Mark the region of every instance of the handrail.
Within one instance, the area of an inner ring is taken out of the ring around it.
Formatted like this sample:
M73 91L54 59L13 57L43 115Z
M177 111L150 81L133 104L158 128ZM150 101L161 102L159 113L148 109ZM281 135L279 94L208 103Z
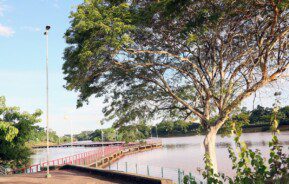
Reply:
M151 165L135 163L123 162L117 162L109 166L105 169L108 170L121 171L127 173L134 173L139 175L150 176L169 179L173 181L178 184L183 184L184 182L185 177L190 181L187 183L204 183L203 179L202 179L198 176L193 176L192 172L185 171L179 168L172 168L160 166Z
M104 155L102 155L102 149L98 149L86 152L73 155L60 158L49 161L49 165L52 166L61 166L67 164L87 165L89 165L95 162L104 156L105 157L110 155L115 152L120 151L124 148L120 146L108 146L104 148ZM11 172L14 174L21 173L31 173L40 172L42 167L47 167L47 162L44 162L36 164L30 166L18 169L17 169Z
M52 166L61 166L67 164L86 165L90 165L97 162L98 161L104 157L110 156L111 155L117 152L122 151L130 147L118 146L105 146L103 151L101 147L98 147L98 149L86 152L60 158L49 161L49 165ZM12 171L12 174L23 173L32 173L39 172L41 171L43 167L47 167L47 162L44 162L40 163L18 169ZM147 145L155 144L159 144L161 142L159 141L148 141Z

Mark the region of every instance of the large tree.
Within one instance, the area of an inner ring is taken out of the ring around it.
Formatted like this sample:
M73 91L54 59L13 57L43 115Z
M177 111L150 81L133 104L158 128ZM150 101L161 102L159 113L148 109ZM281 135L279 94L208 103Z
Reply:
M204 142L205 150L210 159L215 172L217 169L215 146L216 134L230 116L232 112L246 98L259 89L278 79L287 68L289 63L288 56L288 35L289 29L288 0L246 0L242 1L220 0L145 0L141 1L121 0L87 0L78 6L76 11L71 13L71 26L65 34L66 41L69 45L64 53L65 62L63 68L67 84L65 88L79 92L78 107L82 106L93 94L97 97L105 96L107 107L103 109L107 119L116 121L120 125L127 123L155 118L200 118L200 123L207 132Z

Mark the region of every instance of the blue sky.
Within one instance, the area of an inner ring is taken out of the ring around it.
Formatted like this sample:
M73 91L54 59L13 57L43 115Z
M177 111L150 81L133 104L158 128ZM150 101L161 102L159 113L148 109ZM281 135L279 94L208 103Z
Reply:
M81 4L82 0L0 0L0 95L4 95L7 100L7 104L11 106L20 106L22 110L31 112L39 108L45 111L45 38L43 34L46 25L51 25L52 28L49 34L50 58L49 62L50 76L50 120L51 128L57 131L58 134L62 135L70 131L68 122L63 119L66 114L72 123L73 132L76 133L81 131L94 129L99 127L98 121L103 117L101 110L103 106L101 99L92 99L90 104L80 109L76 109L76 104L77 94L74 92L69 92L62 87L66 83L63 79L62 69L63 59L62 61L63 51L66 46L63 37L64 33L69 26L69 14L77 4ZM257 94L256 104L260 104L266 106L272 106L273 101L272 94L277 87L272 88L268 88ZM289 105L288 96L288 83L280 85L283 86L283 98L282 105ZM252 97L242 104L252 108ZM44 126L45 120L39 125ZM109 122L104 127L110 126Z
M49 34L49 59L50 81L50 118L51 128L55 130L61 135L69 132L69 123L63 119L66 114L72 123L73 132L76 133L85 130L94 129L99 127L98 122L103 116L101 110L103 106L101 99L93 99L89 105L77 110L75 109L76 104L77 94L66 90L62 87L65 83L61 69L63 62L62 58L64 49L66 45L63 37L64 33L69 26L69 14L77 4L83 2L79 0L0 0L0 91L0 96L5 95L8 105L13 106L20 106L22 110L31 112L39 108L45 111L45 38L43 34L46 24L51 25L52 28ZM44 126L45 120L39 125ZM105 127L110 125L108 123Z

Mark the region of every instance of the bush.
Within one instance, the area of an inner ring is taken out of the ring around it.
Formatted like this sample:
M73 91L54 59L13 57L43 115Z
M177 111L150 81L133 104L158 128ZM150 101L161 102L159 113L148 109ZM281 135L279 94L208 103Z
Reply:
M214 173L210 163L210 159L206 154L204 160L205 160L206 170L203 174L208 183L224 183L224 182L232 184L245 184L249 183L258 184L267 184L271 183L282 184L289 183L289 159L288 155L284 154L281 146L276 135L280 132L277 128L279 123L277 119L278 110L276 107L273 111L272 124L271 131L272 129L272 139L269 143L270 153L270 157L267 164L265 161L266 160L261 154L259 150L248 149L246 143L240 141L240 137L242 132L234 130L236 136L234 139L237 149L233 150L230 146L228 148L229 156L232 161L233 165L232 169L236 172L236 176L232 178L219 173L218 174Z

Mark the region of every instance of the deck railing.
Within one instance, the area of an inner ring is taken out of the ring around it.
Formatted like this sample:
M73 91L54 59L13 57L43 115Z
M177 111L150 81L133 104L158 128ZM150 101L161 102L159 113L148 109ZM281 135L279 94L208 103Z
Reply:
M83 165L86 166L95 163L103 158L107 157L117 152L121 151L136 145L131 145L129 146L112 146L98 147L98 149L74 155L56 159L52 160L49 161L49 166L61 166L67 164ZM39 172L43 170L43 168L47 167L48 163L47 162L44 162L36 164L30 166L18 169L12 171L12 174L27 173L32 173ZM161 144L160 140L154 140L147 142L147 145L154 144Z
M67 164L86 165L90 165L96 162L102 158L105 157L109 156L114 153L115 153L124 149L124 147L122 146L107 146L102 149L100 146L98 149L82 153L64 157L62 158L56 159L49 161L49 166L61 166ZM36 164L23 168L14 170L12 174L25 173L32 173L39 172L48 165L48 162L44 162Z
M180 184L188 183L189 184L194 184L198 183L199 184L203 184L205 183L201 177L194 176L191 172L187 172L181 169L164 167L149 165L133 163L123 162L117 162L105 168L108 170L122 171L128 173L132 173L139 174L147 176L151 176L156 177L170 179L175 183Z

